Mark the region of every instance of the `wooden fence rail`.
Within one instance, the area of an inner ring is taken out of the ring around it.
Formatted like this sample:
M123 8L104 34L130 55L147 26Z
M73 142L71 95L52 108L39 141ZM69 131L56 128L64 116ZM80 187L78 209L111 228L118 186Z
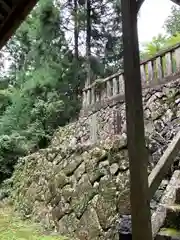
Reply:
M180 151L180 131L174 138L156 165L150 174L148 178L149 186L149 198L151 199L161 183L165 176L168 172L176 157L179 155Z
M180 44L179 44L160 52L153 57L145 61L141 62L140 66L142 87L149 87L171 81L173 76L180 73ZM124 73L120 72L113 75L104 79L99 79L89 86L83 89L83 109L98 102L104 101L107 99L115 97L117 95L124 95Z

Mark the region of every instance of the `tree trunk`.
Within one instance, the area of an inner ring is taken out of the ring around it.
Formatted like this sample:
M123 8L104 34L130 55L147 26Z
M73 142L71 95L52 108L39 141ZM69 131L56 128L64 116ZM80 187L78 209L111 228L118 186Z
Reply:
M74 25L75 23L74 28L74 36L75 52L75 60L78 61L79 55L79 51L78 47L79 43L78 44L79 32L79 27L77 15L78 13L78 5L77 0L74 0Z
M86 86L90 85L91 81L91 68L90 64L91 48L91 4L90 0L86 0L86 51L87 67L87 75Z

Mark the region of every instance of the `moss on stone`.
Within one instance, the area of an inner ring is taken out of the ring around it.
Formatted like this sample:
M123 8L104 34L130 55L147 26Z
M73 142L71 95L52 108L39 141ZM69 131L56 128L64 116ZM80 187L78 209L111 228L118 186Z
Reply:
M180 231L172 228L163 228L161 229L159 234L162 235L176 237L180 237Z

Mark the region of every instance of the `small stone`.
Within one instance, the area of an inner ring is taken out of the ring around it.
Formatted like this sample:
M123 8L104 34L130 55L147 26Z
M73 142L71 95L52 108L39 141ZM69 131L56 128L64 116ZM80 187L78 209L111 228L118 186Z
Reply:
M163 90L164 94L169 98L171 98L175 97L178 92L178 88L174 88L170 87L172 88L168 87L164 87Z
M162 106L160 105L159 107L158 105L156 106L155 104L154 108L153 110L153 106L151 112L152 112L151 115L152 119L155 120L162 116L162 115L164 112L164 110Z
M59 220L66 214L70 212L70 205L67 203L61 201L57 206L52 209L52 216L54 221L58 221Z
M71 215L66 215L63 217L61 219L58 223L58 232L63 235L67 235L67 234L71 235L78 227L79 221L76 217L74 213L69 214Z
M144 115L145 119L149 119L151 116L151 111L148 109L147 108L144 112Z
M92 173L89 173L89 179L91 183L94 183L95 181L99 181L100 179L101 178L105 175L107 174L107 170L104 168L99 168L95 169Z
M72 189L70 185L66 185L62 190L62 194L65 200L65 201L70 202L71 199L74 192L74 191L73 187Z
M94 188L98 188L99 186L99 182L94 182L93 186Z
M155 95L156 97L161 98L162 98L164 94L162 93L164 92L156 92Z
M119 167L120 171L124 171L128 170L129 166L129 163L128 158L123 158L125 159L121 159L121 161L119 163Z
M56 175L54 180L55 182L55 187L57 188L61 188L67 184L69 182L68 179L64 173L60 172L58 172L60 173Z
M179 109L176 113L176 117L179 118L180 118L180 111Z
M175 100L175 103L178 104L180 103L180 98L179 98Z
M153 122L149 122L151 121L147 122L147 124L145 121L145 131L146 135L150 135L154 130L154 126Z
M75 170L74 174L75 178L76 176L77 182L85 172L85 164L83 161L80 166Z
M102 231L96 211L90 206L88 206L88 207L81 218L76 231L76 235L78 239L82 240L89 239L98 240L100 235L101 235Z
M164 126L164 122L161 120L157 120L153 122L155 123L154 124L156 131L161 132L163 130Z
M161 136L162 135L157 132L155 132L151 135L152 136L150 137L159 143L163 145L166 145L167 143L167 141Z
M105 167L109 165L109 161L107 160L99 163L99 167L101 168Z
M131 215L122 215L120 219L119 220L119 226L118 228L120 233L123 234L127 234L132 232L131 223Z
M119 168L119 165L117 163L113 163L110 167L110 172L113 176L114 175L118 172Z
M107 157L107 151L103 149L101 149L97 147L93 149L91 155L92 153L92 157L94 157L98 159L98 161L97 162L105 160Z
M155 102L155 100L158 98L154 95L152 95L147 102L146 106L148 106Z
M172 119L174 114L171 109L168 109L165 113L163 117L162 118L165 123L170 122Z
M76 159L72 158L71 160L70 158L70 161L65 167L63 170L64 174L68 176L73 174L73 173L82 162L84 160L80 157L76 157Z

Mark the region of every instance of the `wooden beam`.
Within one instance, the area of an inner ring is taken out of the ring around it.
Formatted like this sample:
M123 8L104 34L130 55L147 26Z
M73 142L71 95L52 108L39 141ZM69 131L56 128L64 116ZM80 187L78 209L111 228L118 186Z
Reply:
M131 191L130 196L132 219L132 240L152 240L151 217L150 211L150 207L148 190L148 177L147 168L148 160L147 151L145 146L144 127L143 113L142 98L142 90L140 76L140 67L139 50L137 28L137 4L136 0L121 0L122 13L123 33L124 57L124 67L125 89L126 111L127 126L128 146L129 157L130 167L130 189Z
M180 149L180 131L175 137L172 142L171 142L161 158L154 168L149 176L148 181L149 179L149 198L151 199L159 186L164 177L168 172L168 171L173 163L174 159L178 156Z
M10 12L11 11L11 7L3 0L0 0L0 4L6 12Z
M28 0L26 1L22 0L18 0L20 1L15 1L14 5L15 5L12 10L12 11L6 19L7 20L3 21L2 25L0 28L0 37L1 35L0 44L0 49L1 49L15 32L20 25L25 19L29 13L38 1L39 0Z
M141 7L145 0L137 0L137 13L138 13Z
M175 3L180 6L180 0L170 0L174 3Z

